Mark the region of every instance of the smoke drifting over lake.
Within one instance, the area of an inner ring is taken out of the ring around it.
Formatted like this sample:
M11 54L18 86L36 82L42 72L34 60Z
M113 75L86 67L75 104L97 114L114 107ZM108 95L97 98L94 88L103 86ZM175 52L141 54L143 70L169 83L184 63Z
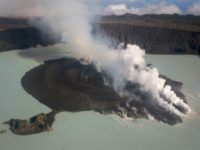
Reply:
M62 0L58 1L54 0L49 0L47 1L43 0L41 1L35 1L33 6L38 6L42 8L42 20L38 26L44 29L46 25L52 30L55 35L61 35L61 40L68 45L73 55L77 58L85 58L97 64L98 68L105 70L107 74L111 77L113 81L111 86L122 96L126 96L130 98L127 101L127 105L133 100L145 101L151 107L157 109L162 109L181 118L183 118L188 115L191 111L190 107L180 98L175 95L170 86L165 84L165 80L159 77L159 71L155 68L147 67L144 57L145 51L136 45L130 45L129 43L125 49L123 45L119 45L117 49L107 44L106 40L96 36L92 35L92 22L95 17L92 12L94 12L98 2L90 0ZM140 86L136 89L131 90L126 90L126 86L128 82L136 83ZM143 97L137 94L138 90L146 95L147 99L143 99ZM31 21L34 23L34 20ZM18 10L18 6L16 10Z

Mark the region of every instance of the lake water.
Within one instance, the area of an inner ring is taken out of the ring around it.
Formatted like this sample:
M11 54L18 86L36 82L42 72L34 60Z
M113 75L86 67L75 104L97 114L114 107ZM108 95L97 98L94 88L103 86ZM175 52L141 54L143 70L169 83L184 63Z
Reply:
M0 129L7 129L7 133L0 135L0 150L123 150L170 150L199 150L200 146L200 79L200 59L196 56L185 55L183 56L157 55L148 55L146 58L148 63L151 63L158 67L161 73L164 74L173 79L184 82L184 86L183 90L194 112L184 123L174 126L170 126L165 124L142 119L131 122L120 118L116 116L106 116L91 112L72 113L64 112L57 115L55 123L53 125L53 131L29 136L20 136L12 134L5 125L0 124ZM20 57L18 54L19 51L12 51L10 52L0 53L0 122L6 121L12 118L16 118L25 119L42 112L46 113L50 111L50 109L40 103L25 92L21 86L20 81L25 72L41 63L30 58L37 58L37 54L32 57L29 55L29 59ZM57 53L53 50L56 47L44 48L51 51L51 53ZM33 53L37 53L37 51L33 49ZM36 60L47 59L45 57ZM56 55L51 54L51 58ZM44 56L46 55L44 51Z

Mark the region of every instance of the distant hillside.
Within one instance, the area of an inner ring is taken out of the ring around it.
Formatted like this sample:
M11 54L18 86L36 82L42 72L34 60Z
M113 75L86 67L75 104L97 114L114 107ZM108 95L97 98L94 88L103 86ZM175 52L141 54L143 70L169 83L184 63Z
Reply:
M164 15L142 15L142 16L130 14L127 14L119 16L113 15L109 16L105 16L101 18L102 23L112 23L129 24L137 26L154 27L167 28L171 29L184 30L189 31L200 32L200 16L186 15Z
M14 49L24 49L32 47L36 47L38 45L46 46L54 44L59 41L57 41L50 36L50 34L42 32L41 30L34 27L30 25L26 18L0 18L0 52L6 51Z
M200 54L200 16L196 16L188 15L184 16L176 15L145 15L141 16L129 14L124 15L120 16L111 15L113 16L104 16L101 20L94 23L94 33L104 32L106 36L112 39L115 44L120 42L136 44L145 49L147 53L152 54ZM39 45L45 46L57 43L59 40L52 39L51 35L47 33L42 33L41 30L35 28L28 23L27 19L23 18L0 18L0 52L9 50L14 49L22 49L32 47Z
M109 36L113 38L118 42L132 43L136 44L145 49L147 53L154 54L195 54L200 53L200 16L194 16L188 15L184 16L176 15L146 15L140 16L136 15L126 14L127 15L118 16L112 15L114 16L107 16L103 17L99 25L102 30Z

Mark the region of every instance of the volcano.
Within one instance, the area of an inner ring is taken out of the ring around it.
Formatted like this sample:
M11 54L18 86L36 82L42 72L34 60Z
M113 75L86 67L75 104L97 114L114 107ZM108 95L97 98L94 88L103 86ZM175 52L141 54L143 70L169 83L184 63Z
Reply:
M172 113L165 109L149 101L151 95L141 90L140 85L136 83L128 82L124 89L125 92L134 93L131 97L119 95L114 89L112 85L112 78L109 77L105 71L98 71L93 63L84 64L83 61L77 59L71 58L60 58L62 59L50 60L46 61L42 64L32 69L25 74L21 80L21 83L25 91L26 91L40 102L50 108L55 112L68 111L72 112L89 111L94 111L98 112L102 114L115 114L121 117L129 117L133 119L142 118L149 118L149 116L153 117L156 120L172 125L182 122L184 119L177 115ZM165 84L170 85L175 93L187 103L184 95L181 91L182 83L172 80L162 75L159 76L167 81ZM184 113L183 109L177 106L176 109Z

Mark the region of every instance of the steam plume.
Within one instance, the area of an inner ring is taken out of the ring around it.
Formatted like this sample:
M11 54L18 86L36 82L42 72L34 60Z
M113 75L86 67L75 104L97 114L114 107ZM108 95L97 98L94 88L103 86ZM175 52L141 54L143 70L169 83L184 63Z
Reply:
M182 118L191 111L189 106L181 99L172 91L170 86L165 86L165 80L159 77L159 71L155 68L147 68L144 58L145 52L136 45L127 45L126 50L121 47L117 49L110 48L104 43L95 37L91 33L92 29L91 22L93 18L91 14L91 10L87 5L89 1L75 0L77 1L71 0L66 1L62 0L58 3L53 3L53 5L48 5L51 12L46 14L44 19L55 31L61 33L63 41L67 43L70 47L72 52L77 57L86 57L101 64L101 66L113 79L113 86L117 92L121 93L122 95L125 94L124 90L125 84L129 81L137 83L141 86L141 90L150 94L149 99L164 109ZM185 111L182 112L177 109L177 106L181 108Z

